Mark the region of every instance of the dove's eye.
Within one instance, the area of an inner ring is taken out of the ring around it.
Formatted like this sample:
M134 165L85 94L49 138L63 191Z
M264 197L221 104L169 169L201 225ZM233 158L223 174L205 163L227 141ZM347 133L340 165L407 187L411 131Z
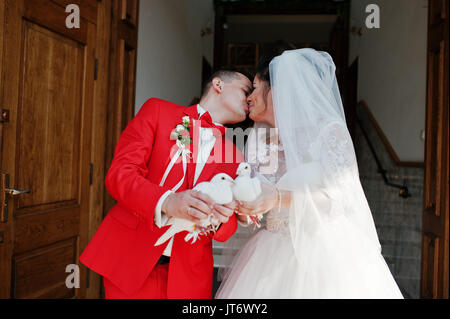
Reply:
M220 179L225 180L225 178L223 177Z

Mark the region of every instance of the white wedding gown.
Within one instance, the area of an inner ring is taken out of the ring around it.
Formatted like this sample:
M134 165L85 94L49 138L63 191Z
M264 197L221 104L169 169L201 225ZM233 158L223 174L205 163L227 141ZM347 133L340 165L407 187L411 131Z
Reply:
M343 215L330 218L327 222L322 222L319 229L302 232L300 253L295 253L289 229L289 209L276 209L265 214L265 227L258 230L239 251L233 260L229 271L214 298L220 299L247 298L263 299L294 298L304 299L329 298L355 298L359 299L382 298L403 298L401 293L380 251L366 235ZM279 152L278 166L273 174L265 175L266 182L277 183L286 170L282 148L270 153L272 156ZM274 150L274 145L269 149Z

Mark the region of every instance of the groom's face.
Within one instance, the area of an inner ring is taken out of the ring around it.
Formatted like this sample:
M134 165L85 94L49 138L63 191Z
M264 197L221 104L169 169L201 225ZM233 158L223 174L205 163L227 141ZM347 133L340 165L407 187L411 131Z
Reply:
M252 86L250 80L245 76L239 73L238 72L239 77L230 81L223 83L222 98L223 103L229 114L229 124L239 123L245 120L248 113L247 97L251 92Z

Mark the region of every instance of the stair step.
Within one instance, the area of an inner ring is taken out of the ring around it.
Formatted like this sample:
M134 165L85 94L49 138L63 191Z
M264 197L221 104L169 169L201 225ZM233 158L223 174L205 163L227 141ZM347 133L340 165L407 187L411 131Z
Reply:
M382 244L382 253L383 255L399 257L405 257L420 258L421 254L421 246L414 243L402 243L398 244L396 243L394 244Z
M421 243L422 237L421 229L413 228L403 227L396 225L394 226L386 225L382 227L377 227L377 234L381 241L401 242L412 243L416 244Z
M378 227L389 226L394 226L411 228L420 229L422 224L422 216L413 215L408 212L404 213L398 213L396 214L388 212L384 212L386 213L381 213L373 214L373 218L376 226Z

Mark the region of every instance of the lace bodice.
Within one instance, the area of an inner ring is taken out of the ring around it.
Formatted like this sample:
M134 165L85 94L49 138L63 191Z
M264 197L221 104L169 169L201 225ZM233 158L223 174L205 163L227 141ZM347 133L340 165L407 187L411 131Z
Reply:
M263 172L259 174L262 179L271 184L276 184L286 171L286 165L283 147L280 145L272 143L266 144L266 148L262 150L258 153L258 165L253 169L257 172ZM277 207L264 215L265 217L265 229L266 229L272 232L279 232L285 234L289 234L289 210L282 208L279 213Z

